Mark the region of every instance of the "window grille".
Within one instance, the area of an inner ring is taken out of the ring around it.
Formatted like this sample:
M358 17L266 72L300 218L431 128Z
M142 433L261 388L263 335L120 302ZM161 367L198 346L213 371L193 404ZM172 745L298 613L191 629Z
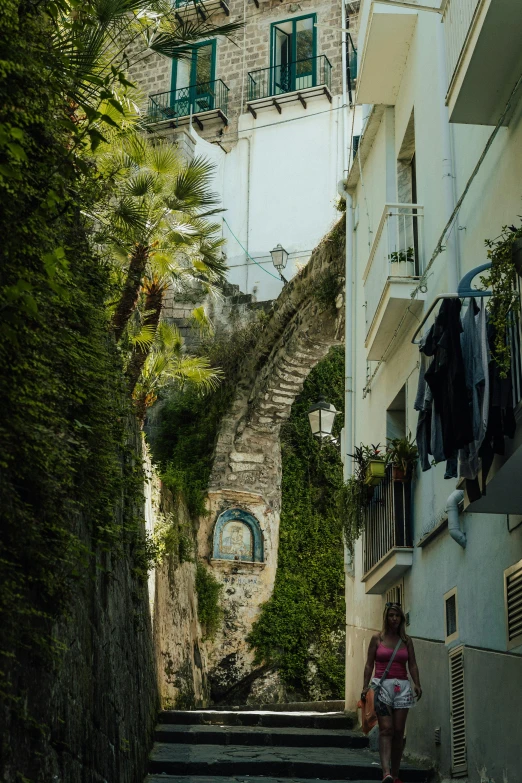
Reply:
M385 602L388 603L397 603L403 607L403 587L402 583L389 589L386 593Z
M509 568L504 572L505 584L505 603L507 634L507 649L509 650L522 645L522 560Z
M449 658L450 682L450 714L451 736L451 760L453 776L467 776L466 722L465 707L464 654L464 646L451 650Z

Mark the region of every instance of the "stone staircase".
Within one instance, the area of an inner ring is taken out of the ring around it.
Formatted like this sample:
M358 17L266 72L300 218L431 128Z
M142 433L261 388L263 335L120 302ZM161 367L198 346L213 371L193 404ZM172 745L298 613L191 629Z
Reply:
M311 783L318 780L359 783L382 780L378 757L368 749L368 738L354 730L354 717L343 713L240 711L208 711L168 711L161 713L155 735L155 743L150 756L148 783ZM432 771L404 763L400 779L405 783L424 783L431 779Z

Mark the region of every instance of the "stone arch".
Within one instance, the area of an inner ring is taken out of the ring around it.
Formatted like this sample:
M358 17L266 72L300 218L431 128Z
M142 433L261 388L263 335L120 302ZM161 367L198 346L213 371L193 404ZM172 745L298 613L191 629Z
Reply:
M238 378L236 396L227 415L222 419L216 443L208 492L209 516L201 519L198 536L198 551L224 585L225 623L215 640L208 644L209 678L214 699L223 702L230 701L234 692L243 704L242 682L250 685L255 677L253 655L246 640L261 606L272 594L277 567L281 497L281 465L280 428L290 415L292 405L310 372L334 345L343 343L345 314L344 299L345 225L344 216L314 251L308 265L283 289L261 331L253 348L242 364ZM264 535L264 563L253 563L213 559L213 527L211 521L230 508L248 508L259 522Z
M264 562L264 541L260 525L255 516L239 508L231 508L220 514L215 523L213 541L213 560L227 560L245 562Z

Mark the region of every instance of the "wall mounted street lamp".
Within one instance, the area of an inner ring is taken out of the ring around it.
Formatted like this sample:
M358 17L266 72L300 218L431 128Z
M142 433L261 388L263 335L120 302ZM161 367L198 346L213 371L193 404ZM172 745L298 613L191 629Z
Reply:
M272 259L274 266L278 272L284 284L287 284L288 281L283 277L282 271L286 266L288 260L289 254L279 243L274 249L270 251Z
M320 396L317 403L309 409L308 414L312 434L320 440L322 445L324 441L338 445L338 440L332 436L332 431L335 418L338 412L332 403L327 402L324 396Z

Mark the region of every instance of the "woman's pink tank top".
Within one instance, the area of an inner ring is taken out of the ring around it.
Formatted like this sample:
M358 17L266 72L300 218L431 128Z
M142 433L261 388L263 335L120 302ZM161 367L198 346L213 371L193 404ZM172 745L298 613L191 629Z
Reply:
M391 679L408 680L406 666L409 656L407 647L401 647L397 652L394 658L393 662L387 675L387 679ZM383 674L394 651L380 643L376 651L375 666L375 677L380 678Z

